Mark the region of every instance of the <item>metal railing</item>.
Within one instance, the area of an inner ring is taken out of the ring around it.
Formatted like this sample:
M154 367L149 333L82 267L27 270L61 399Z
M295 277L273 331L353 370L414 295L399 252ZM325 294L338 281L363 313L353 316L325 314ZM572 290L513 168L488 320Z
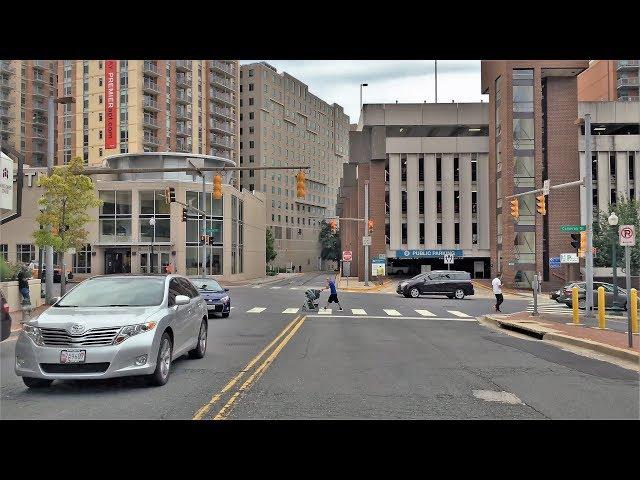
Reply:
M33 63L32 63L34 67L41 68L47 68L47 66L46 61L40 60L34 60Z
M623 69L626 68L636 68L640 67L640 61L638 60L619 60L617 64L617 70Z
M160 144L159 138L154 135L152 135L148 132L144 132L143 138L143 142L147 144L149 144L157 146Z
M626 95L628 96L620 96L618 99L618 101L625 102L623 101L630 102L635 102L640 101L640 96Z
M190 103L192 99L192 95L183 90L177 90L176 95L176 99L179 101L185 102L189 102Z
M214 60L212 63L212 67L222 71L230 75L234 74L235 69L228 64L226 64L218 60Z
M0 131L7 133L13 133L14 131L14 127L7 123L0 123Z
M638 77L622 77L624 78L619 78L617 82L617 88L626 87L637 87L640 85Z
M182 119L187 118L191 118L192 115L190 110L186 108L181 106L177 106L176 111L176 118L180 118Z
M176 124L176 134L183 135L191 135L192 133L192 128L181 124Z
M231 148L232 146L232 142L228 138L215 135L210 135L210 140L212 144L226 147Z
M211 112L215 115L221 116L232 119L234 118L232 111L230 108L223 108L215 106L214 106L212 107L211 108Z
M143 86L145 90L149 90L154 93L160 93L159 87L157 83L153 81L149 78L148 77L144 77L143 84Z
M211 92L214 99L220 100L230 104L234 104L233 97L229 94L225 94L221 92L213 91L215 92Z
M188 74L181 73L176 75L176 85L179 86L190 87L191 85L192 79L192 75Z
M232 90L235 88L235 82L231 81L230 79L226 79L221 77L217 75L214 75L211 82L214 84L222 86Z
M176 64L176 69L188 71L191 71L192 68L191 61L187 60L177 60L175 66Z
M157 65L153 63L150 61L145 60L143 64L143 72L146 73L151 73L156 75L158 74L158 70Z
M0 61L0 72L6 73L9 74L13 74L15 73L15 69L11 64L10 62L6 61Z
M151 117L145 116L143 116L143 126L148 126L156 128L158 128L158 124L157 119Z
M234 134L233 126L229 123L214 121L210 121L210 127L214 129L220 130L226 132L230 134Z
M157 101L149 97L144 96L146 97L143 97L143 107L151 108L154 109L159 110L159 109Z

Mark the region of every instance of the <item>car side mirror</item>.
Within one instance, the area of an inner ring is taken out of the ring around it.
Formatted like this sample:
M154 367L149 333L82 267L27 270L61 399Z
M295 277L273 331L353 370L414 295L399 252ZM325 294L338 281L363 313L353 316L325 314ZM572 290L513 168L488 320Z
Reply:
M224 288L224 291L227 292L229 291L229 288Z
M178 306L190 304L190 299L188 296L184 295L177 295L175 298L174 305Z
M53 305L57 303L61 298L60 296L55 296L57 297L52 297L50 300L49 305Z

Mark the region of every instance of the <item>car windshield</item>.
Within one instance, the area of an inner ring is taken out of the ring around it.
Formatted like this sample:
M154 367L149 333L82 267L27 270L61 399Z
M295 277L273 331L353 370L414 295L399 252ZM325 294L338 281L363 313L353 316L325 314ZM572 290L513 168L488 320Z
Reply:
M165 277L99 277L83 281L54 306L59 307L98 307L121 306L131 307L160 305L163 301L164 295Z
M411 278L411 280L413 280L420 279L425 277L425 275L426 274L422 273L420 274L419 274Z
M210 292L220 292L224 291L217 281L210 279L190 279L191 281L196 287L199 291Z

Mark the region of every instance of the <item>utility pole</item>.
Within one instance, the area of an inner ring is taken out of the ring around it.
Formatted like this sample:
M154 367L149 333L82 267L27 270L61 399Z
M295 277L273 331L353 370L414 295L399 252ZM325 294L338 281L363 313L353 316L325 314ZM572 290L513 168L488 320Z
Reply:
M47 126L48 130L47 147L47 175L51 176L54 164L55 134L55 104L54 97L50 96L48 100L48 111ZM51 304L53 285L53 246L46 246L45 251L45 300L47 305ZM62 270L61 275L67 274ZM51 230L50 226L46 229Z
M364 192L365 213L364 222L364 228L365 236L368 236L369 209L369 181L365 179ZM364 246L364 274L365 286L369 286L369 247L368 242Z
M585 257L585 273L586 289L585 302L586 310L585 315L587 319L591 318L591 309L593 305L593 221L592 169L591 148L591 121L590 114L584 114L585 142L585 168L586 210L586 223L587 251Z
M206 251L207 247L206 242L206 197L205 172L201 172L202 180L202 200L203 204L202 204L201 208L205 213L202 218L202 232L203 237L202 248L202 277L206 277Z

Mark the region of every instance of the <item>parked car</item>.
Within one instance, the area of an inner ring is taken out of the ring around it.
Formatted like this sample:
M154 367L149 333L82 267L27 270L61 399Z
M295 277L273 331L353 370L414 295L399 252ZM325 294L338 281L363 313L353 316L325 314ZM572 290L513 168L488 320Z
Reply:
M598 282L593 282L593 307L598 308L598 289L600 286L604 287L605 293L605 309L619 309L626 310L627 306L627 291L619 287L618 287L616 296L614 298L614 288L613 284ZM579 282L574 285L578 287L578 306L581 310L586 308L586 282ZM564 302L571 309L573 304L571 294L571 290L567 291L565 291L565 296L568 292L568 295Z
M99 379L138 375L144 375L151 385L163 385L168 381L173 360L187 353L192 358L203 358L206 351L208 323L206 303L188 279L178 275L110 275L90 278L79 284L35 319L24 323L15 348L15 372L29 388L48 387L55 379Z
M11 326L12 320L9 311L9 305L2 291L0 291L0 312L1 326L0 341L4 340L10 336L11 330Z
M560 289L554 292L551 292L549 296L553 300L559 303L565 303L566 298L571 298L573 286L581 282L570 282L565 285Z
M231 309L231 301L228 293L230 289L221 287L218 282L210 278L190 278L190 280L204 299L207 306L209 317L214 313L220 313L223 318L229 317Z
M53 279L54 283L61 283L62 268L58 265L54 265L54 270ZM41 272L40 273L37 266L34 270L34 277L36 278L40 277L41 281L45 281L46 275L46 268L44 264ZM73 276L70 271L69 267L66 268L67 274L67 279L71 279Z
M444 270L440 271L433 271L426 273L420 274L406 281L400 282L397 287L397 293L401 294L407 297L417 298L421 295L444 295L450 298L462 299L467 295L474 295L474 289L470 274L463 271Z

